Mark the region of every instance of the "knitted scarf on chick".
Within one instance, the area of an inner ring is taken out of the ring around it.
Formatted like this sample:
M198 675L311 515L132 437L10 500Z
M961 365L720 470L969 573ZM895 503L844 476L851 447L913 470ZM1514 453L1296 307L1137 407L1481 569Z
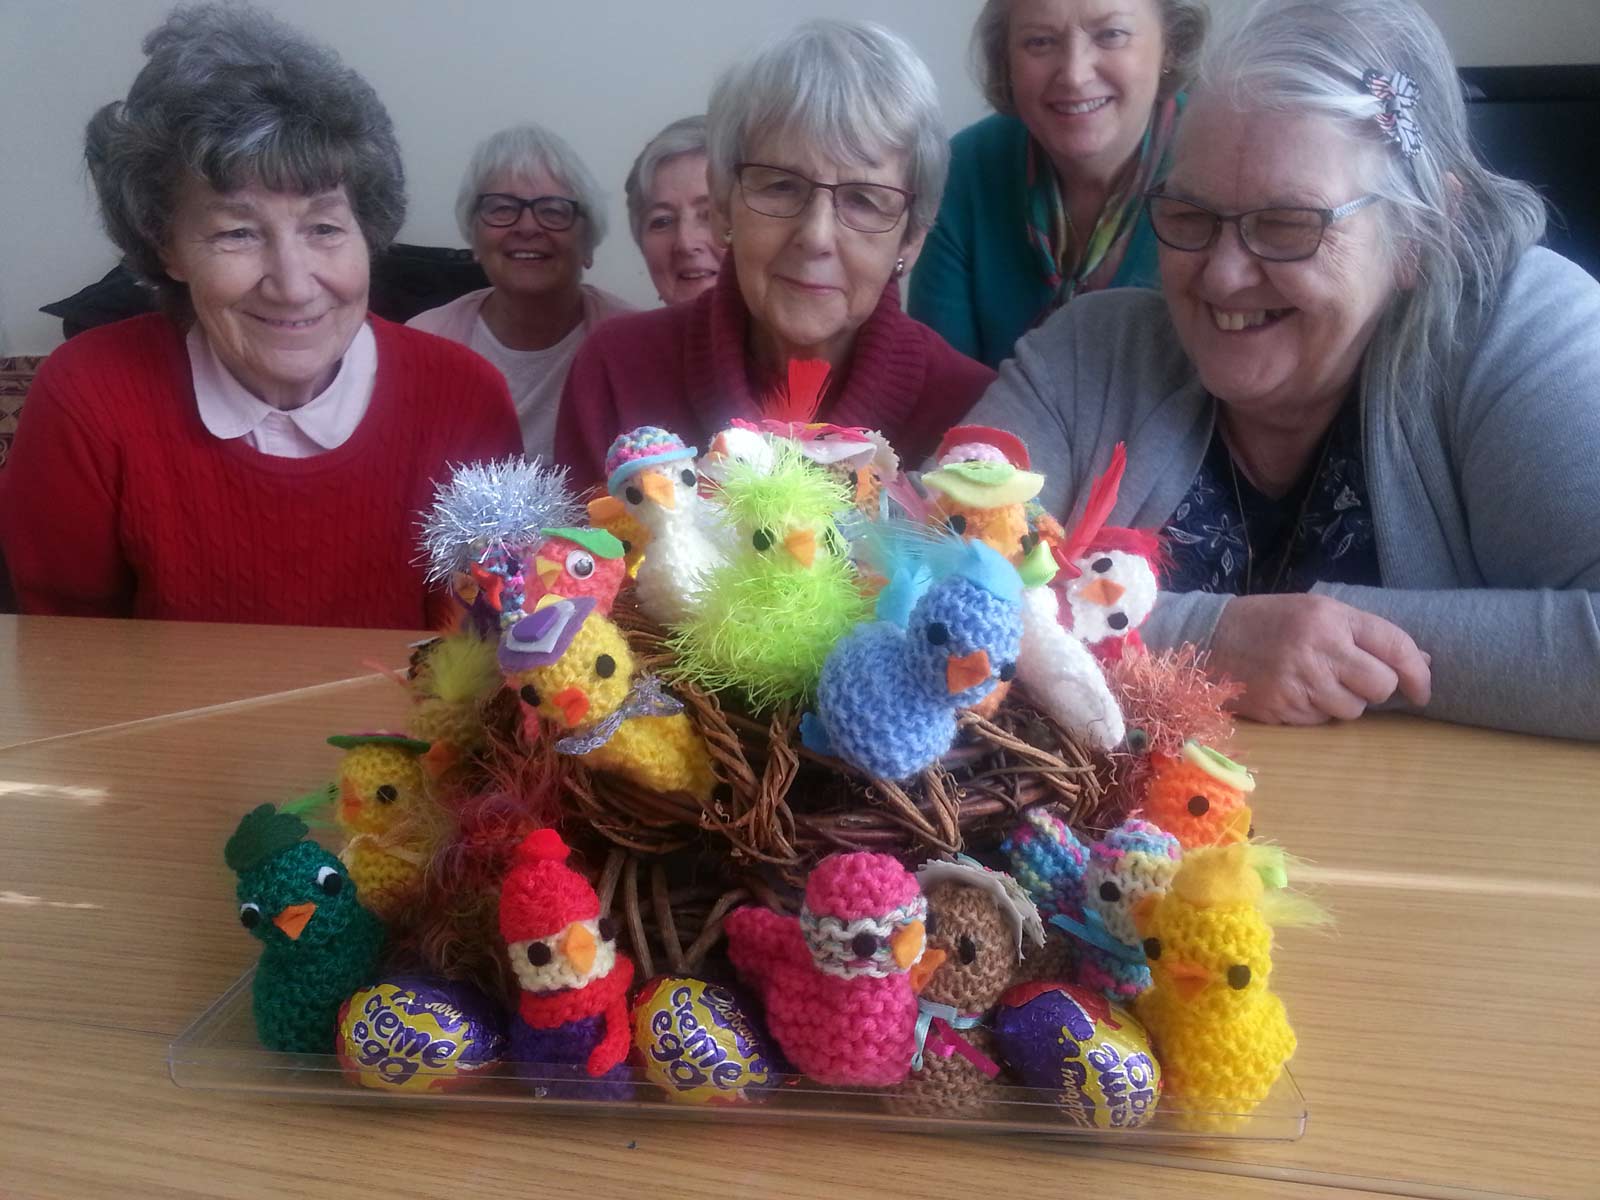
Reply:
M765 471L745 463L731 463L719 495L725 523L733 526L735 541L728 563L708 575L699 612L678 628L670 643L678 661L665 672L670 679L714 692L734 690L755 713L810 700L828 653L845 633L871 616L871 606L863 596L836 519L852 508L847 485L816 467L791 443L778 443L772 467ZM810 533L815 555L807 567L785 548L791 533Z

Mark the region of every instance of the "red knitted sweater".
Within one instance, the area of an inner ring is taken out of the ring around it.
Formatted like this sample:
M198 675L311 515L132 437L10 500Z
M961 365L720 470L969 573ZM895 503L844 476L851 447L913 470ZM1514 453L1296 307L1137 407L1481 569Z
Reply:
M0 543L23 612L36 613L412 629L433 626L448 602L427 592L416 557L416 517L451 464L521 452L520 435L505 383L492 366L459 345L372 317L379 366L369 408L351 438L332 451L304 459L277 458L211 435L200 421L182 332L167 318L151 314L86 332L54 352L42 367L30 391L8 465L0 475Z
M555 459L569 468L578 487L605 482L604 458L614 437L644 423L665 428L701 449L735 417L757 421L763 415L751 383L746 341L749 319L730 256L725 260L716 286L691 303L612 318L590 334L576 355L564 389L556 428ZM846 376L830 391L816 420L881 430L907 464L914 467L934 451L943 433L965 415L996 376L993 371L953 350L937 333L903 313L893 280L858 333Z

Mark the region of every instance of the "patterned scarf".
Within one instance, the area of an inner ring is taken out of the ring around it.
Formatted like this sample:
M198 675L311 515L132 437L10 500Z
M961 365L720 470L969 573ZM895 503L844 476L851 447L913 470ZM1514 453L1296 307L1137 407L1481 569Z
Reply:
M1175 98L1157 104L1145 131L1134 167L1107 201L1088 237L1082 240L1075 263L1068 261L1074 250L1075 239L1057 175L1042 147L1033 138L1028 141L1026 168L1028 196L1027 234L1053 293L1038 322L1082 292L1106 287L1120 265L1127 242L1142 212L1145 194L1166 164L1178 107Z

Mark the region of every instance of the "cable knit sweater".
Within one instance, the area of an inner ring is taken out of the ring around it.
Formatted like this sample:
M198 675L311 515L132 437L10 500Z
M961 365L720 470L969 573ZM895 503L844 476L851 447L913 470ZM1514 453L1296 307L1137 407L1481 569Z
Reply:
M749 318L730 255L725 261L715 287L691 303L612 318L590 335L575 359L563 394L555 438L556 462L569 467L578 486L604 482L604 454L617 434L646 423L664 427L701 448L734 417L756 420L762 416L759 399L751 384L747 342ZM859 329L847 373L840 384L832 385L817 420L880 430L909 465L934 451L943 433L973 405L994 378L994 372L954 350L933 331L900 310L897 282L891 279L876 308Z
M0 543L24 613L418 629L443 613L443 599L426 591L421 568L413 566L416 516L452 463L520 452L521 439L504 381L492 367L461 346L372 317L379 367L368 411L348 441L310 459L276 458L210 434L200 421L182 332L166 317L149 314L83 333L49 356L30 391L9 464L0 475Z

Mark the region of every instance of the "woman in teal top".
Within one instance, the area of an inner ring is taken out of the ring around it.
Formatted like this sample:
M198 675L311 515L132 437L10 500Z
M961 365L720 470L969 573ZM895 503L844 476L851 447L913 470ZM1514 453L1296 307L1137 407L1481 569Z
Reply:
M987 0L975 27L974 44L984 94L997 112L955 135L946 195L912 276L908 310L959 350L993 367L1011 355L1016 339L1078 293L1114 286L1156 286L1156 247L1142 199L1161 169L1181 103L1180 98L1209 21L1200 0Z

